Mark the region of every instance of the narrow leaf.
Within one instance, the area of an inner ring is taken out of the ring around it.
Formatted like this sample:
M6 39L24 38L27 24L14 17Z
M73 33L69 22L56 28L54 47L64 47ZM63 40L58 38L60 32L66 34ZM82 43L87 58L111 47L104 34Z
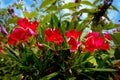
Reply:
M56 0L44 0L41 5L40 8L43 8L47 6L56 2Z
M93 6L93 4L89 1L81 1L81 5L82 4L89 6Z
M57 73L59 72L56 72L52 73L40 79L41 80L49 80L59 74Z
M60 8L63 9L71 9L80 5L77 3L70 2L70 3L65 4Z

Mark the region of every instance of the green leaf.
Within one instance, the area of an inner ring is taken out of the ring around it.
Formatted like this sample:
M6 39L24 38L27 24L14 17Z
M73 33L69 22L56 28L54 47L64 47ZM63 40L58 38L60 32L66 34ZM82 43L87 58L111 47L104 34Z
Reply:
M59 27L61 25L58 25L59 23L58 17L54 14L52 14L52 17L51 17L53 21L54 27Z
M36 11L32 11L34 12L26 13L28 12L23 12L24 17L29 18L33 18L38 16L38 12Z
M88 70L99 71L105 72L109 72L118 71L114 69L109 69L97 68L87 68Z
M23 5L21 4L13 4L15 5L17 9L19 9L23 10Z
M60 8L63 9L72 9L80 5L77 3L71 2L66 4L65 4Z
M62 15L59 17L63 18L71 15L69 14L71 13L66 13Z
M120 58L119 56L120 54L120 34L118 33L113 33L115 34L111 35L112 37L116 47L115 52L115 58Z
M99 1L100 0L94 0L93 4L96 5Z
M94 56L90 56L87 60L89 60L87 61L91 63L95 66L98 66L97 62Z
M57 9L58 8L54 5L52 5L45 10L46 11L53 11Z
M47 6L52 4L56 2L56 0L44 0L41 5L40 8L45 8Z
M4 16L6 14L7 10L8 9L1 9L0 11L0 15Z
M118 33L113 33L115 34L111 35L115 44L115 45L120 51L120 46L119 48L120 44L120 34Z
M41 80L49 80L59 74L57 73L59 72L56 72L52 73L40 79Z
M35 7L35 4L32 4L31 7Z
M72 77L67 80L76 80L76 77Z
M112 58L114 57L115 50L112 48L110 48L110 49L106 51L109 53L109 57Z
M88 27L84 29L80 38L81 41L84 40L85 36L90 32L91 32L91 29ZM77 27L77 29L78 29L78 28Z
M119 12L119 8L118 10L115 6L111 5L110 8L111 9L112 9Z
M42 22L43 24L49 22L51 19L51 14L50 13L48 14L47 15L42 18L44 18Z
M81 1L81 5L82 4L89 6L93 6L93 4L89 1Z
M16 56L19 56L19 53L14 50L8 45L6 45L6 48L12 53Z
M79 9L79 13L84 13L82 12L87 13L94 14L95 13L95 9L90 9L84 8L80 10Z
M15 23L16 23L16 22L18 18L19 17L12 17L14 18L9 18L7 21L8 24Z

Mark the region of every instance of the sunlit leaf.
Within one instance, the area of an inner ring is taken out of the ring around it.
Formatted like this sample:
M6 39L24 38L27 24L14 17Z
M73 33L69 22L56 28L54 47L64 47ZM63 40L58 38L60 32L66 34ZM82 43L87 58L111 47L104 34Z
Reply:
M111 69L107 68L109 69L105 68L107 69L101 68L88 68L88 70L98 71L105 72L113 72L118 70L112 69Z
M71 3L63 4L65 5L61 6L61 9L73 9L78 6L80 5L77 3L69 2Z
M83 4L89 6L93 6L93 5L90 1L86 1L84 0L80 2L82 3L80 4Z
M56 72L52 73L40 79L41 80L49 80L59 74L57 73L59 72Z
M29 18L33 18L38 16L38 12L34 11L35 12L29 12L31 13L25 12L23 12L24 17Z
M97 66L98 65L96 60L94 56L90 56L87 60L89 60L87 61L91 63L95 66Z
M44 0L40 6L40 8L42 8L52 4L56 2L56 0Z

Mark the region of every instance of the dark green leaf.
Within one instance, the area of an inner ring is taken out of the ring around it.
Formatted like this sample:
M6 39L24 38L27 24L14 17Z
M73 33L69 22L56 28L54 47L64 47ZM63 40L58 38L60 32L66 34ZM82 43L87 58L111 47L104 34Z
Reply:
M110 8L111 9L112 9L119 12L119 8L118 10L115 6L111 5Z

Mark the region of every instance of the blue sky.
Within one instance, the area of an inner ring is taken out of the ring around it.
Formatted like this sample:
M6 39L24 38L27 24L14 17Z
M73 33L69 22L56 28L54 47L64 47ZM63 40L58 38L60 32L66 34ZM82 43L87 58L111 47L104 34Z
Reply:
M118 20L120 20L120 12L118 12L116 11L109 11L109 15L108 13L110 19L115 23L118 23ZM0 0L0 8L8 7L9 4L13 4L11 3L18 1L16 0ZM33 0L22 0L26 2L23 3L25 3L25 7L29 10L31 10L30 6L33 2ZM116 6L117 10L118 8L119 10L120 11L120 0L114 0L113 5ZM19 12L21 11L15 10L15 13L20 16L21 16L23 15ZM68 2L72 1L74 0L65 0L63 1ZM40 3L41 3L41 0L36 0ZM91 1L92 1L93 0L91 0Z

